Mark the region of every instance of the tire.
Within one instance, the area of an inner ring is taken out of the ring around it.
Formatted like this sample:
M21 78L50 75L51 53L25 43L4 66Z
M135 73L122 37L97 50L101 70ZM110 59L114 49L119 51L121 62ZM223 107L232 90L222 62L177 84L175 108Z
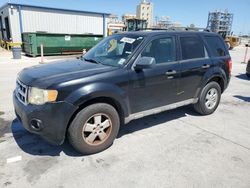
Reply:
M120 119L118 114L115 108L109 104L103 103L97 103L86 107L79 112L74 119L71 124L68 130L68 137L69 141L74 148L79 152L86 155L97 153L102 151L106 149L112 145L119 131L120 123Z
M220 86L217 82L211 81L213 82L210 82L203 88L201 92L197 103L195 104L194 105L194 110L200 114L203 115L208 115L213 113L217 108L219 104L221 97L221 90ZM213 95L212 94L214 93L215 91L217 95ZM210 96L212 95L212 97ZM208 99L209 97L209 101ZM210 103L210 107L209 105Z
M247 77L250 78L250 73L246 73Z

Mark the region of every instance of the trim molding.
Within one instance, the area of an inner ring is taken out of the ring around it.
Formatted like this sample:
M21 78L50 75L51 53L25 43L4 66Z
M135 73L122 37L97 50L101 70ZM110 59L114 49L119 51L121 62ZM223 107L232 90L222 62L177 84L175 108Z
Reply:
M110 16L110 13L96 12L89 11L69 9L58 8L50 7L36 5L32 5L19 3L10 3L12 2L4 4L1 8L0 6L0 9L6 8L4 7L8 6L19 6L31 8L36 8L43 9L60 11L75 12L89 14L103 15L104 14L108 16L109 14Z
M18 8L19 14L20 30L21 36L21 42L22 40L23 26L22 18L22 14L21 10L22 12L22 8L19 4Z
M106 16L107 15L103 14L103 38L107 36L106 27Z
M195 99L190 99L183 101L179 102L164 106L155 108L148 110L132 114L125 118L125 124L126 124L133 120L142 118L143 117L151 115L156 114L173 109L183 106L189 105L190 104L194 104L198 102L198 98L193 98Z

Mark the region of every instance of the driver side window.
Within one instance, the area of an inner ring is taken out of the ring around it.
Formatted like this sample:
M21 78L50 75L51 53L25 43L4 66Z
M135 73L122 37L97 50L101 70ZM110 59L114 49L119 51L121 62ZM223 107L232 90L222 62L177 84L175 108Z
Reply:
M170 37L165 37L167 38L154 39L156 40L151 41L141 54L141 57L151 57L155 58L156 64L166 63L169 62L176 61L176 52L175 47L174 38Z

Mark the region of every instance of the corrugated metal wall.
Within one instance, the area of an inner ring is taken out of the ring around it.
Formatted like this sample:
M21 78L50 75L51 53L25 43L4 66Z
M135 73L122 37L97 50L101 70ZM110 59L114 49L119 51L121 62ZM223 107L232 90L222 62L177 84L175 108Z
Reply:
M1 15L0 15L2 20L2 24L3 28L2 29L6 28L5 23L5 19L4 21L5 17L8 17L9 15L8 8L6 7L0 10ZM0 39L2 39L6 38L6 31L3 31L4 36L2 36L2 32L0 32ZM11 31L11 28L10 29Z
M83 34L90 33L103 35L104 31L103 22L103 14L85 13L80 12L68 11L49 9L37 8L21 6L22 24L22 32L45 32L52 33L75 34ZM12 38L14 42L21 42L20 15L18 6L9 6L7 10L9 11L9 19ZM107 20L106 18L105 27L105 31L107 27Z
M77 13L75 12L46 10L37 8L23 7L22 10L23 32L30 32L45 31L51 33L58 33L81 34L88 33L99 34L103 34L103 16L96 14Z

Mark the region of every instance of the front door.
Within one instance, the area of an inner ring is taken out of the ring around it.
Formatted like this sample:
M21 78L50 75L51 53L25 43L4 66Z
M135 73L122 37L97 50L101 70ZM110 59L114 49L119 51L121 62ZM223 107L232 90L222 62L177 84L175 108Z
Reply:
M145 48L139 56L140 57L153 57L156 61L156 65L151 68L139 71L131 70L130 75L130 84L129 93L130 105L131 113L135 113L159 107L173 103L178 101L178 95L177 97L178 89L179 74L180 68L179 63L177 60L176 50L175 37L171 36L162 36L152 40Z

